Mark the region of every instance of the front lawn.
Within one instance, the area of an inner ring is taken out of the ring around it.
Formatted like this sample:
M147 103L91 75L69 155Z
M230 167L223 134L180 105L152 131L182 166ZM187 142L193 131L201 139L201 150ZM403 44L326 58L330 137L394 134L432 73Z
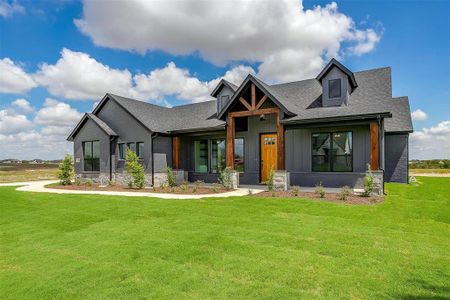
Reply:
M373 298L429 298L442 299L450 297L450 178L419 178L418 186L394 184L387 184L388 195L383 203L374 205L350 205L312 200L249 197L193 200L168 200L90 195L66 195L19 192L12 187L0 187L0 299L75 298L81 299L142 298L253 298L307 298Z

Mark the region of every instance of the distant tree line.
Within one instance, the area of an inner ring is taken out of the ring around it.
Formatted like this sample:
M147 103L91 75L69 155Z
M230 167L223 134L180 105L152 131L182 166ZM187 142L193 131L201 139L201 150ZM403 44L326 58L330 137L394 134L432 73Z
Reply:
M412 169L450 169L450 160L446 159L435 159L431 160L411 160L409 163L409 167Z

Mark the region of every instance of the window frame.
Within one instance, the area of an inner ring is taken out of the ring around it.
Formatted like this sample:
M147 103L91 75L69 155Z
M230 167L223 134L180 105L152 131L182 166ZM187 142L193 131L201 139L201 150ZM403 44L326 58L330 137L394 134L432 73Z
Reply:
M125 160L126 158L127 145L125 142L120 142L122 143L118 143L118 159L121 160ZM121 152L121 146L123 147ZM121 155L122 154L124 155Z
M202 174L206 174L210 173L210 163L211 165L210 153L211 149L210 144L211 139L205 138L207 139L203 139L199 138L194 140L194 172L197 173ZM207 149L207 155L206 160L207 158L206 165L207 167L205 172L199 171L198 172L196 167L197 163L197 159L196 146L196 142L200 142L201 141L206 141Z
M144 146L145 146L144 142L136 142L135 145L136 154L139 160L140 159L144 159L143 154L144 153L140 153L141 151L139 149L139 145L142 144L142 152L144 152Z
M315 172L318 173L322 172L327 173L333 173L331 172L338 173L353 172L354 170L354 162L353 139L354 135L352 130L340 130L336 131L332 131L314 132L311 133L311 172ZM334 168L333 157L343 156L347 156L345 155L333 155L332 153L334 148L333 135L337 133L344 133L346 134L351 133L351 154L350 152L351 160L351 169L349 170L339 171L335 171ZM314 162L313 158L315 157L324 156L326 157L326 155L314 155L313 152L314 149L313 144L312 138L314 134L325 134L329 135L330 141L331 154L328 155L329 159L329 171L320 171L314 170Z
M100 140L94 140L90 141L84 141L82 142L83 160L83 172L90 173L99 173L100 171L100 163L101 151L101 147ZM85 145L88 143L92 144L91 145L91 158L86 158ZM99 150L98 158L94 158L94 143L98 143L98 152ZM86 169L87 163L86 165L86 160L89 160L91 163L91 169L89 170ZM94 163L92 163L96 160L98 160L98 170L94 170Z
M209 160L209 168L208 173L215 174L219 174L220 172L219 168L217 168L217 171L213 171L213 147L214 141L223 141L225 145L225 154L224 161L225 159L225 164L223 167L224 170L226 167L226 138L212 138L208 140L210 144L209 149L210 154L209 155L210 159ZM219 147L217 147L217 152L220 152L218 151ZM217 161L218 163L218 160Z
M340 78L334 78L336 79L332 79L328 80L328 95L330 99L333 99L342 97L342 79ZM334 81L339 81L339 95L337 96L331 96L331 82L336 82Z

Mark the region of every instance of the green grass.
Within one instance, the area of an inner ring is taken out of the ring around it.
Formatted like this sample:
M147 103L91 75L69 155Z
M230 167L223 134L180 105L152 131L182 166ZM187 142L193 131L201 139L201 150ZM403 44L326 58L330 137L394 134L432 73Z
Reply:
M58 178L58 164L0 164L0 183L17 182L31 181L38 180L50 180Z
M410 175L413 174L450 174L450 169L410 169L409 171Z
M186 298L212 298L216 299L251 298L307 298L349 299L413 298L448 299L450 295L450 178L419 178L419 185L387 184L389 195L383 204L368 206L360 206L294 199L256 198L251 197L195 200L167 200L90 195L62 195L19 192L9 187L0 188L0 299L43 299Z

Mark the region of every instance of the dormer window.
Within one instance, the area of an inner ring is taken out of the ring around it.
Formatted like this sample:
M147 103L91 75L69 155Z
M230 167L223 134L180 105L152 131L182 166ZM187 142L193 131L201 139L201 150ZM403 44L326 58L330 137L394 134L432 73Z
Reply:
M221 96L221 101L224 105L225 102L229 100L230 96L228 95L225 95Z
M341 79L332 79L334 80L329 80L328 84L329 88L329 98L337 98L341 97Z

